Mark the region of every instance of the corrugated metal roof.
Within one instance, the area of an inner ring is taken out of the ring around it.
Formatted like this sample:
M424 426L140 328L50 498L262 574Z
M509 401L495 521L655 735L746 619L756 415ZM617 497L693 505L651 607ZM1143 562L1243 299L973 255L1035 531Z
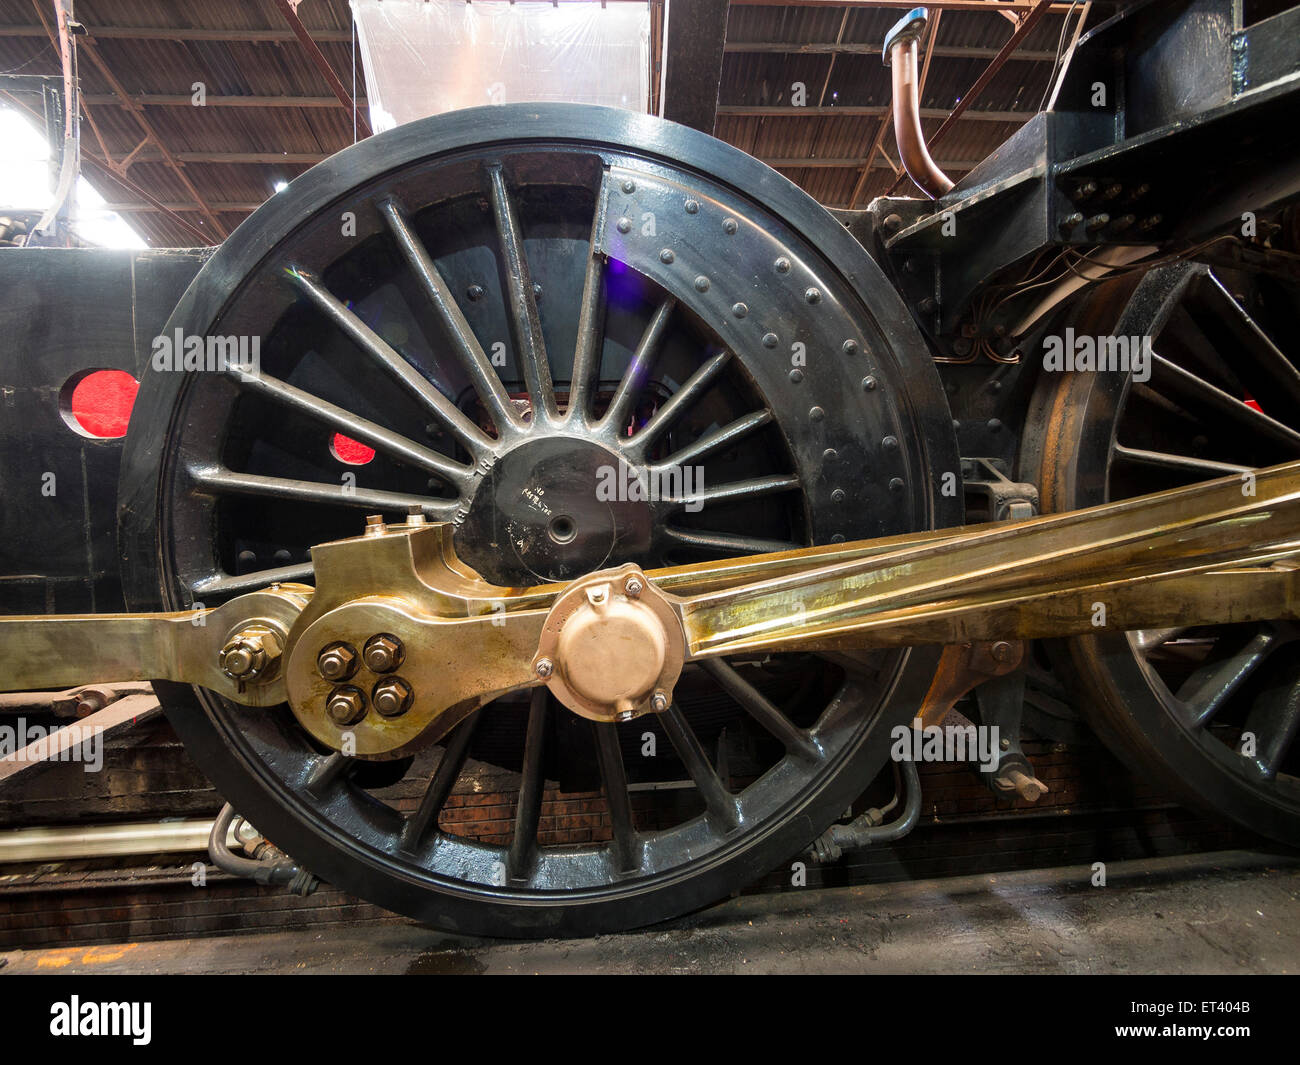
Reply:
M352 142L353 117L331 99L330 88L299 42L292 38L273 0L77 0L77 16L90 30L89 44L130 95L189 97L195 82L203 82L209 98L239 96L315 98L316 106L194 106L144 102L139 111L223 228L231 229L273 191L275 183L306 170L308 162L243 162L248 154L328 156ZM734 1L730 11L716 135L769 162L827 206L848 204L884 114L827 114L826 108L886 108L890 95L888 71L879 59L879 44L901 10L862 6L748 6ZM1014 29L997 11L942 14L921 106L945 112L961 99ZM1061 13L1047 14L1022 45L1029 58L1009 61L972 107L972 112L1015 112L1027 119L1037 108L1046 87L1062 24ZM115 96L113 86L83 48L80 69L90 122L84 124L83 145L88 155L120 161L141 143L141 126ZM57 74L58 60L29 0L0 0L0 72ZM150 144L133 161L126 178L204 232L214 232L180 177ZM351 17L345 0L303 0L299 14L345 86L352 83ZM940 163L962 169L984 157L1024 121L987 121L974 117L960 121L934 152ZM132 222L152 245L191 245L194 233L92 167L87 168L110 202L130 206ZM895 173L877 153L857 200L860 206L892 185ZM898 164L891 130L882 138L883 151ZM808 107L791 106L801 84ZM211 39L222 31L239 31L240 39ZM728 112L735 107L768 109L762 114ZM924 124L931 133L941 120L929 117ZM175 31L173 39L160 39L159 29ZM837 42L847 50L826 51Z

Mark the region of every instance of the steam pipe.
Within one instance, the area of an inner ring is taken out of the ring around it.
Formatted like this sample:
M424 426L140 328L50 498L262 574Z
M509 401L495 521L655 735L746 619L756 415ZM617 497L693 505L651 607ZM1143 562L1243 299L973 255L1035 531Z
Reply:
M926 26L928 14L925 8L919 7L911 10L891 28L885 39L882 59L891 69L894 129L901 160L906 171L919 188L933 200L953 189L954 183L938 166L930 155L921 127L918 82L917 44Z

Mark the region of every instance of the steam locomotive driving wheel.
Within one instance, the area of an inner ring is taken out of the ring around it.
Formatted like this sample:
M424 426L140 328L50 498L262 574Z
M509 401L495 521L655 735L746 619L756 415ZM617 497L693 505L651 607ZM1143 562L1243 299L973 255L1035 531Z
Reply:
M1300 457L1300 352L1294 340L1300 292L1292 269L1270 269L1268 253L1256 252L1247 261L1222 267L1186 261L1152 270L1135 283L1124 279L1101 287L1075 314L1075 331L1148 339L1152 364L1140 374L1077 374L1045 383L1036 424L1048 426L1038 444L1043 498L1048 510L1067 510L1225 476L1239 477L1247 494L1253 469ZM1243 625L1179 626L1065 640L1084 692L1083 708L1091 722L1119 754L1173 792L1273 839L1300 844L1300 632L1293 621L1267 620Z
M842 227L796 188L755 160L704 135L642 116L599 109L505 107L429 119L369 140L312 169L252 217L207 264L167 324L168 343L208 357L182 374L160 363L144 381L130 429L120 496L121 533L132 609L188 609L275 583L311 581L310 545L361 534L365 516L451 522L458 556L491 583L519 590L630 562L646 568L915 531L960 519L937 489L944 472L959 469L949 416L929 354L891 286ZM932 677L935 654L916 650L834 656L759 655L688 666L663 712L620 723L584 721L540 688L483 705L437 745L359 755L307 733L289 706L252 710L199 689L168 689L169 715L195 759L242 815L316 874L356 894L442 927L495 936L591 933L655 921L717 899L792 856L828 826L886 762L891 727L909 720ZM399 689L400 651L378 644L333 667L371 713L400 713L422 693ZM470 830L448 814L457 782L477 773L511 781L508 827ZM562 831L545 805L548 786L599 793L585 826ZM638 794L679 794L678 803L642 806Z

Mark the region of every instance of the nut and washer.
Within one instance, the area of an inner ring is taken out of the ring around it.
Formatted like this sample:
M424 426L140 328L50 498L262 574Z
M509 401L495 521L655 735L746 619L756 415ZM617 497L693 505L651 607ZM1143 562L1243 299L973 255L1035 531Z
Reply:
M320 651L317 661L317 668L322 678L334 682L341 682L350 678L355 674L358 666L358 657L354 648L347 643L336 642L328 645Z
M335 688L327 701L326 710L329 717L337 726L348 726L357 723L365 716L367 710L365 696L359 689L350 686Z
M410 684L401 677L394 676L385 678L376 685L372 693L372 702L376 711L385 717L395 717L405 713L411 707L414 697L414 691Z
M404 658L404 647L398 638L389 634L381 633L373 636L366 642L363 652L363 659L367 668L376 673L388 673L394 671L401 665Z

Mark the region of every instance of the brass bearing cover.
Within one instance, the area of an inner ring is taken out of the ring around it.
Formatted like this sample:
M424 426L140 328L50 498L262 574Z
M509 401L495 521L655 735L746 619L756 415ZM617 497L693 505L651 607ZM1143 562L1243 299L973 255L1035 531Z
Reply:
M598 722L624 721L645 713L667 710L685 658L685 635L671 599L652 585L640 568L631 564L575 581L553 604L546 620L533 664L534 671L561 703L579 715Z

